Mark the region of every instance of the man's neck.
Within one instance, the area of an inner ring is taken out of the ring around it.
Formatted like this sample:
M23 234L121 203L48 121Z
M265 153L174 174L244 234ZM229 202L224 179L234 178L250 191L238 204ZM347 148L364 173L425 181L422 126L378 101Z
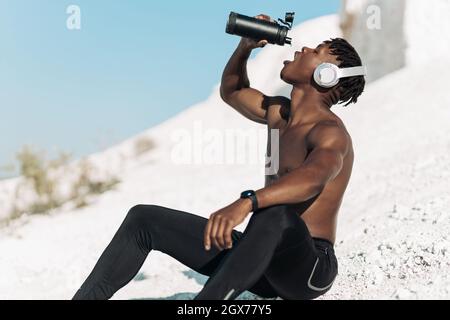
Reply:
M330 110L332 104L329 98L325 95L321 93L315 88L309 85L295 85L291 93L291 108L288 122L288 126L294 126L300 124L311 122L318 119L323 116L333 114Z

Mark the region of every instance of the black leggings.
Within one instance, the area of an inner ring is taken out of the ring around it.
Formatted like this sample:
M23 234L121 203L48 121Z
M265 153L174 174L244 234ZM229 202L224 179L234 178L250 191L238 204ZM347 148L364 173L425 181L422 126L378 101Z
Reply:
M203 234L208 219L186 212L155 205L138 205L131 209L110 243L102 254L90 275L72 299L110 299L114 293L133 279L143 264L150 251L155 250L165 253L197 272L210 277L203 288L194 299L199 300L220 300L235 299L246 290L265 298L300 299L314 299L328 291L331 287L338 271L338 267L332 243L324 239L312 238L306 225L299 215L287 209L286 205L278 205L258 210L252 215L244 232L232 231L233 248L221 251L213 246L208 252L204 248Z

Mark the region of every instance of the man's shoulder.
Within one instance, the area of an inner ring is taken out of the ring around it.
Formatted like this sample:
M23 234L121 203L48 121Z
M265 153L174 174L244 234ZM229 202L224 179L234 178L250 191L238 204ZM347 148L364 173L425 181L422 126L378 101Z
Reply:
M351 139L350 135L341 121L334 119L326 119L318 122L312 127L306 137L308 144L312 147L321 147L325 148L329 147L331 148L348 149L351 144Z

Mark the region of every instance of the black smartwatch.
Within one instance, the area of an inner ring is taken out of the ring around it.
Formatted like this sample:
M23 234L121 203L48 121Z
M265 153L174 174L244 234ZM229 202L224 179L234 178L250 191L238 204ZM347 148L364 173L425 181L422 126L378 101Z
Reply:
M245 199L247 198L251 199L252 203L252 212L256 212L254 211L258 210L258 203L255 191L253 190L248 190L243 192L242 192L240 197L241 199Z

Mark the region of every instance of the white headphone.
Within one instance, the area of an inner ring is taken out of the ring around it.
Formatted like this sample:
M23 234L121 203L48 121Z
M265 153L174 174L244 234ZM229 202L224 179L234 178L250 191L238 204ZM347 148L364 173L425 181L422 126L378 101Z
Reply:
M326 88L330 88L338 84L340 78L356 76L367 75L367 70L365 66L354 67L346 68L340 68L334 64L330 63L322 63L314 70L314 79L317 84L322 87Z

